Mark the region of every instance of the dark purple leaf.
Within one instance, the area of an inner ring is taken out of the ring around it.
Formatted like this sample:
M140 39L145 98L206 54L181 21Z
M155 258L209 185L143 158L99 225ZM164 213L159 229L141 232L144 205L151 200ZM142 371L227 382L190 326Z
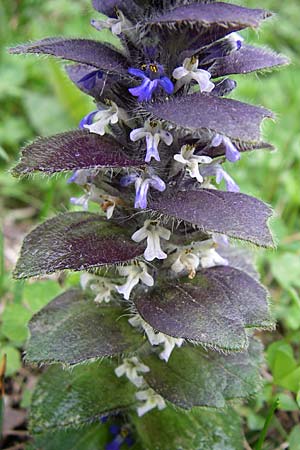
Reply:
M197 45L204 45L221 38L232 32L240 30L249 27L258 27L261 21L271 15L270 12L260 9L252 9L246 8L236 5L220 2L216 3L195 3L188 5L181 6L157 16L147 20L145 23L152 26L171 25L177 24L180 25L184 24L189 26L194 25L200 35Z
M244 194L231 192L225 192L217 190L202 189L197 191L183 191L161 194L150 202L149 208L153 210L179 220L184 220L197 226L207 232L212 232L225 234L231 237L248 241L261 246L273 246L272 238L267 223L268 218L272 215L272 210L266 204L255 198Z
M172 122L175 125L190 130L195 133L208 129L213 132L225 135L234 140L240 140L248 142L256 141L260 141L260 124L265 117L273 117L272 113L264 108L258 107L230 99L217 97L205 94L195 93L195 94L171 98L168 101L145 104L144 108L156 117L163 120Z
M123 308L116 306L98 305L79 289L73 289L60 295L33 317L29 324L31 336L26 351L26 361L32 363L46 363L60 362L70 364L74 364L96 358L101 358L134 351L143 344L142 335L138 333L128 324L128 320L124 315Z
M105 71L116 72L122 72L127 73L127 66L125 58L119 53L109 48L97 41L85 39L48 38L32 43L21 45L10 49L10 53L17 54L27 53L46 54L52 55L60 58L94 66Z
M151 369L144 376L148 384L163 397L181 408L189 409L195 406L220 407L226 406L226 400L231 400L235 398L246 398L254 394L259 390L261 382L258 368L262 358L262 347L260 343L252 339L248 351L229 355L224 355L189 345L173 351L168 363L159 360L155 354L143 358L143 362Z
M228 261L230 266L245 272L253 278L259 281L259 275L255 267L255 261L254 254L250 250L234 246L228 245L229 246L220 245L217 250L218 254L219 254Z
M93 0L93 5L94 9L110 17L115 17L115 8L119 9L126 14L127 18L136 15L140 10L137 5L133 0Z
M216 59L214 63L210 66L209 71L213 77L218 77L233 74L242 74L288 64L289 60L287 58L272 52L266 50L262 48L257 48L249 46L243 46L239 51L234 51L229 55Z
M124 232L124 228L119 227L111 221L107 221L96 214L84 212L71 212L59 215L43 223L26 236L23 243L20 256L14 272L15 278L25 278L42 275L68 269L77 271L109 264L113 264L130 261L143 253L144 248L134 243Z
M13 171L14 176L24 175L34 171L38 171L51 173L69 170L108 167L114 168L121 167L139 167L144 165L144 161L132 160L127 157L122 150L122 145L109 136L100 136L85 130L76 130L63 133L50 137L43 137L38 139L23 149L21 159Z
M273 326L268 309L267 291L255 280L244 272L229 266L217 266L212 268L201 270L193 280L176 280L172 282L163 282L146 294L138 296L134 300L137 309L142 318L155 329L168 335L178 338L183 338L198 342L208 347L236 351L240 351L246 348L248 344L248 338L245 328L269 328Z

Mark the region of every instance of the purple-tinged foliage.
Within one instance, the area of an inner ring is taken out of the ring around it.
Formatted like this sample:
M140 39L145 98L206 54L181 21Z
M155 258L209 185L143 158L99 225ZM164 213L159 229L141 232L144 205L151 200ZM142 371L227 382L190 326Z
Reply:
M34 171L38 171L50 173L72 170L98 168L110 168L141 167L145 164L143 160L131 159L127 157L125 148L112 137L106 136L102 137L84 130L74 130L50 137L39 138L35 141L24 148L19 162L12 172L16 176L25 175Z
M27 349L27 360L35 363L58 362L70 365L97 359L105 360L75 367L72 373L66 373L57 366L43 375L32 402L32 430L42 434L50 428L82 425L134 407L140 417L154 408L170 412L152 412L140 421L130 412L130 417L139 436L136 441L141 448L229 448L237 450L242 446L238 420L228 421L226 415L209 414L219 431L217 436L207 418L195 409L183 416L169 407L170 403L186 409L196 406L224 407L227 400L251 396L257 391L261 348L253 339L251 330L272 328L266 291L260 284L251 259L244 250L234 247L228 238L243 240L264 247L273 247L273 241L267 224L273 210L260 200L239 192L235 175L244 151L274 148L262 140L260 127L264 118L273 118L272 112L225 97L237 87L234 75L264 70L286 64L288 59L264 49L248 46L236 31L257 27L271 12L211 0L93 0L94 9L109 18L93 18L91 24L98 30L109 29L121 40L118 49L90 39L49 38L11 49L11 53L49 54L73 62L65 67L69 78L83 92L93 97L96 107L80 121L80 129L38 139L23 149L20 161L12 171L19 177L37 171L49 174L65 171L74 172L68 180L86 191L82 197L72 197L72 203L87 210L93 201L107 216L86 212L65 213L46 221L25 238L14 276L20 278L43 275L62 270L87 271L80 280L82 290L68 291L58 297L34 317L30 324L32 338ZM127 438L130 427L118 417L110 442L99 442L99 448L119 450ZM179 439L163 425L159 418L171 418L167 425L171 430L184 429L184 437ZM203 429L209 429L209 437L203 441ZM152 442L152 428L160 436Z
M273 325L268 311L267 292L257 281L244 272L228 266L217 266L199 272L193 280L176 281L168 284L161 282L147 294L137 297L134 301L139 314L155 329L165 334L178 338L184 338L204 345L211 348L218 348L222 350L240 351L248 347L248 338L245 328L269 328Z
M52 273L58 271L68 269L78 271L111 264L124 263L136 258L143 253L143 248L133 243L128 235L128 229L119 226L108 222L98 215L85 212L73 212L59 215L45 222L33 230L25 239L21 250L21 254L14 273L15 278L25 278Z
M49 303L46 307L32 318L29 324L31 339L27 347L26 361L35 364L39 363L60 362L71 365L96 358L101 358L135 351L143 344L142 337L132 328L128 327L127 320L123 315L123 309L119 306L110 307L97 305L90 297L78 289L72 289L60 295Z
M22 45L10 49L10 53L17 54L29 53L53 55L60 58L90 65L106 71L111 71L117 73L126 72L125 66L126 60L122 55L100 43L96 41L83 39L50 38L47 38L32 44Z
M215 190L202 189L195 191L185 191L173 192L170 190L164 194L158 196L150 202L149 208L157 212L179 220L183 220L192 224L207 232L213 232L227 235L231 237L247 241L266 247L273 246L273 241L267 223L268 218L272 215L272 211L267 205L253 197L244 194L231 192L226 192Z
M221 408L226 405L226 400L231 400L234 395L240 398L246 398L254 392L258 392L261 382L258 366L262 359L262 345L251 338L249 349L243 353L223 354L211 351L207 351L195 346L185 346L181 349L175 349L167 365L152 354L142 359L151 369L145 376L147 383L161 395L175 405L185 409L189 409L195 406Z
M273 116L271 112L263 108L254 106L231 99L220 98L206 94L195 93L187 96L179 96L170 98L169 101L149 103L143 107L156 119L170 122L177 127L183 128L197 135L203 133L207 129L212 133L216 133L225 135L234 140L239 140L247 142L257 142L260 137L260 124L265 117L273 118Z
M234 74L245 74L256 71L269 69L275 67L285 65L289 63L288 58L267 50L250 46L243 46L239 51L233 52L230 54L216 59L209 69L209 70L213 77L219 77Z

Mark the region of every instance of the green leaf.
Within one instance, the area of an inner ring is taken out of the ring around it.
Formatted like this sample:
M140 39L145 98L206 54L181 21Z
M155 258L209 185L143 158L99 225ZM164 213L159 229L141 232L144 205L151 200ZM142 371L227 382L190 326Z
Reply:
M156 354L142 357L143 361L151 370L143 376L152 388L166 399L178 406L187 409L197 406L224 407L227 401L236 398L244 398L256 393L260 385L259 366L261 359L261 344L253 339L247 352L226 355L210 351L206 351L200 347L187 345L182 348L174 350L167 364L159 359Z
M300 385L300 366L298 366L293 354L293 350L291 346L282 341L273 343L269 347L267 353L267 359L273 375L274 383L291 391L297 393L299 389Z
M23 342L27 339L28 335L28 330L26 325L32 316L32 313L24 306L20 304L7 304L3 313L2 318L2 325L1 330L4 335L12 341L19 342L19 343Z
M27 349L26 360L32 363L59 362L74 364L94 358L100 358L133 351L143 344L142 335L134 330L128 323L127 317L124 317L124 309L117 306L100 306L80 290L73 289L66 292L57 297L31 320L29 325L31 336Z
M62 290L54 280L45 280L43 281L38 281L32 284L28 283L24 287L22 294L23 301L22 304L10 303L6 305L1 319L2 323L1 332L10 340L19 343L23 343L29 336L27 325L33 314L37 312L51 300L56 295Z
M7 357L6 376L11 376L15 374L15 373L19 371L22 365L21 362L21 358L20 351L14 347L13 347L9 345L4 345L6 346L1 347L0 354L0 361L5 354Z
M289 447L289 450L297 450L299 449L300 435L300 425L298 424L299 425L294 426L288 438Z
M76 366L71 370L63 370L61 366L55 365L51 366L41 377L33 395L30 416L30 428L33 434L50 430L54 431L91 423L97 421L103 416L125 410L135 404L134 394L136 390L134 385L126 381L123 377L117 378L114 373L115 365L108 360L103 360L102 363L98 362Z
M234 410L229 408L221 412L212 411L205 409L195 408L189 413L169 407L161 411L154 410L140 418L132 414L132 420L135 426L141 442L143 450L204 450L241 450L243 447L243 438L240 418Z
M60 449L67 450L93 450L105 448L105 444L107 444L111 438L108 428L105 424L97 424L84 426L79 429L73 428L67 430L43 433L43 434L34 436L35 448L46 450L56 450Z
M290 253L286 253L274 257L271 261L271 267L272 273L275 278L278 282L283 288L289 288L293 286L300 288L300 260L299 255L294 254Z
M292 396L285 393L280 393L277 395L279 402L279 407L281 410L288 411L296 411L299 409L297 404L293 397Z

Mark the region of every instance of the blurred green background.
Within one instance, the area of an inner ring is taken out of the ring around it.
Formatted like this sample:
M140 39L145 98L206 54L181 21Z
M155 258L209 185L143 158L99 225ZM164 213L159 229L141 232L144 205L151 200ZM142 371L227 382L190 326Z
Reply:
M28 333L26 326L31 316L56 295L62 289L55 279L25 283L12 281L10 274L23 236L33 225L50 215L70 208L69 199L72 187L66 184L66 175L47 180L39 175L21 181L13 178L8 170L16 160L20 147L38 135L48 135L76 127L80 119L93 108L92 100L80 93L68 80L62 69L64 64L45 57L7 55L7 47L26 41L57 35L110 39L109 33L99 33L89 25L90 18L98 15L91 10L90 0L51 0L44 2L33 0L3 0L0 4L0 99L1 109L0 132L1 195L0 206L1 227L0 246L0 290L1 294L0 315L0 356L6 353L8 357L7 374L11 386L17 386L18 395L8 396L9 407L23 412L23 423L25 415L24 409L29 405L35 372L21 367L21 355ZM242 33L247 41L269 47L290 57L291 65L276 72L234 77L239 82L234 98L265 106L276 113L276 122L265 123L263 130L264 138L276 146L277 152L260 151L247 154L236 165L227 165L227 169L239 183L242 191L261 198L273 206L276 214L271 224L278 246L276 250L257 251L258 263L263 281L270 289L272 310L278 322L276 332L260 334L266 346L266 363L262 371L265 382L261 394L242 408L247 439L246 448L254 448L265 426L267 434L262 448L268 450L283 449L300 450L300 345L300 180L300 7L299 0L265 0L262 4L256 0L236 1L244 6L269 8L277 13L277 17L267 22L258 32L246 31ZM274 404L278 398L279 402L276 412L272 414ZM19 437L9 437L11 443ZM67 282L72 284L72 275Z

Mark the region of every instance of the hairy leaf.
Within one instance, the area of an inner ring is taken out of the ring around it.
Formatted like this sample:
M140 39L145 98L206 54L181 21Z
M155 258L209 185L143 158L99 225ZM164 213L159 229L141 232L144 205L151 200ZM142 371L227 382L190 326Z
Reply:
M110 136L100 136L85 130L75 130L48 137L43 137L39 138L23 149L20 161L12 171L15 176L25 175L30 172L37 171L52 173L61 171L82 169L95 168L139 167L145 164L143 160L131 160L123 153L124 147Z
M170 191L163 195L156 196L149 204L150 209L177 219L187 221L197 226L207 232L214 232L228 235L228 236L248 241L261 246L273 246L273 241L267 223L268 218L272 215L271 209L265 204L257 199L244 194L205 189L195 191L180 191L176 193Z
M85 39L48 38L32 43L17 46L10 49L10 53L17 54L27 53L46 54L55 56L60 58L94 66L105 71L109 71L118 73L122 71L126 73L126 63L124 57L117 52L96 41Z
M98 76L97 68L84 64L69 64L64 67L71 81L76 85L77 89L78 88L85 93L99 100L102 97L106 97L111 94L110 87L115 83L113 74L109 77L105 76L101 71L101 76ZM94 75L92 78L93 82L88 83L81 80L89 75Z
M243 446L243 439L241 418L232 408L228 408L224 411L212 411L205 409L195 408L188 413L170 406L162 411L154 410L140 418L132 415L131 420L135 425L143 450L182 450L194 449L192 450L240 450Z
M94 9L110 17L115 17L115 12L116 8L120 9L121 10L125 13L126 11L126 16L129 17L133 15L137 14L138 10L137 4L132 0L94 0L92 1Z
M155 329L168 335L178 338L185 338L202 344L209 347L236 351L240 351L248 346L248 338L245 328L266 328L271 327L272 323L268 309L266 290L255 280L244 272L228 266L217 266L212 268L199 271L193 280L184 279L171 282L162 282L148 293L137 296L134 300L137 309L142 318Z
M33 395L30 417L30 428L33 433L40 433L49 430L55 430L87 424L98 421L103 416L123 410L135 404L134 393L136 388L123 377L118 379L114 373L115 365L107 359L100 362L76 366L70 370L64 370L61 366L53 365L41 376Z
M114 264L131 260L142 254L144 249L136 244L124 233L124 229L102 218L98 215L85 212L72 212L59 215L43 223L26 236L23 243L20 256L14 272L15 278L24 278L47 274L66 269L71 269L76 271L108 264Z
M107 426L101 423L96 423L91 425L84 425L79 428L69 428L65 430L57 430L35 435L34 438L34 444L36 449L51 450L56 450L60 449L65 450L93 450L101 448L105 449L105 445L111 440L111 434L110 434Z
M145 21L147 25L156 26L169 25L194 25L201 33L201 44L203 45L221 38L232 32L240 30L247 27L258 27L261 21L271 15L270 12L260 9L252 9L246 8L236 5L221 2L211 3L195 3L190 4L177 7Z
M211 351L207 352L199 347L187 345L182 348L174 350L167 364L154 354L143 358L143 362L151 369L145 376L146 381L152 388L166 399L178 406L188 409L194 406L225 407L226 401L236 398L246 398L256 393L260 386L259 365L261 361L261 344L253 340L247 352L225 355Z
M59 362L74 364L94 358L102 358L136 350L142 343L141 335L137 333L129 326L127 318L123 316L124 312L123 308L116 306L100 306L90 299L80 290L73 289L59 296L32 318L29 325L31 337L27 346L26 361L33 363Z
M217 58L214 63L210 66L209 71L213 77L218 77L233 74L242 74L288 64L289 60L287 58L273 52L268 51L262 48L257 48L250 46L244 46L238 51L234 51L228 55L220 58Z
M260 141L260 124L265 117L272 117L272 113L265 109L227 98L221 98L211 95L196 93L195 94L171 98L168 101L145 104L144 108L154 116L165 121L170 121L175 125L189 130L193 132L198 132L202 130L207 129L213 132L225 135L234 140L242 140L246 142L256 141Z
M255 268L253 251L252 253L249 249L240 248L235 246L235 247L229 245L227 246L218 246L217 252L224 258L228 261L230 266L237 269L241 270L247 273L252 277L258 280L260 276Z

